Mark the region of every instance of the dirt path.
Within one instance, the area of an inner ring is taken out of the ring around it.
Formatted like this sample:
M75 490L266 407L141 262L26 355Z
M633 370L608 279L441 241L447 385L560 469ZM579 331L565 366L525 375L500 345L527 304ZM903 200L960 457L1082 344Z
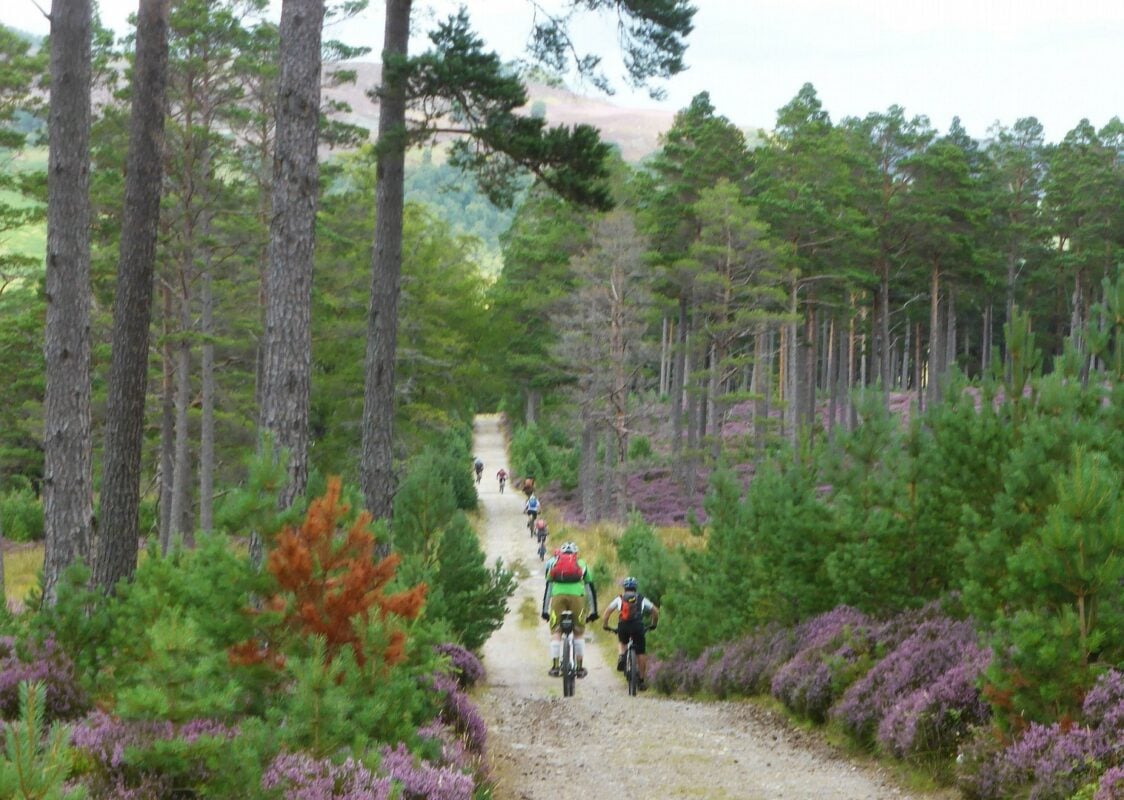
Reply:
M490 561L500 556L508 566L522 563L530 573L519 584L503 627L490 638L482 653L489 679L476 698L489 727L489 748L497 781L496 800L591 800L614 797L654 800L676 798L759 800L862 800L938 798L901 790L873 769L852 764L834 755L818 736L790 728L783 719L748 703L676 700L649 693L630 698L613 662L608 664L588 628L585 661L590 676L578 682L575 697L562 698L560 679L550 678L547 624L523 620L518 610L529 600L537 611L544 586L536 548L525 527L522 494L509 490L500 495L494 475L500 466L508 467L498 416L482 415L476 419L475 452L485 463L484 478L479 488L484 512L484 546Z

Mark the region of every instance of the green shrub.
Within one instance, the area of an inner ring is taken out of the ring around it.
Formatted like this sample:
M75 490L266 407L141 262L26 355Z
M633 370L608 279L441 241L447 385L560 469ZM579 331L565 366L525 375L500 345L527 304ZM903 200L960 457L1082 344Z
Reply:
M513 472L518 476L534 476L540 485L552 477L550 451L547 440L537 426L532 424L521 428L515 432L511 440L510 451Z
M30 487L20 487L0 496L0 530L5 538L11 541L22 542L41 541L44 534L44 521L42 503Z
M4 730L4 751L0 758L0 798L42 798L46 800L78 800L86 796L83 787L65 787L71 768L71 752L68 727L58 723L51 724L44 738L44 722L45 690L42 685L23 683L20 688L22 717L18 723L8 725Z
M637 460L647 459L651 457L653 452L650 440L644 436L634 436L629 440L628 456L628 460L632 461Z

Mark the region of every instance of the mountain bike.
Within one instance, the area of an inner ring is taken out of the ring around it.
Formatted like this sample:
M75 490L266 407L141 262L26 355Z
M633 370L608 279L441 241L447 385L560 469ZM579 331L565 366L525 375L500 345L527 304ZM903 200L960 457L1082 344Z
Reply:
M575 625L573 611L565 610L560 613L559 628L561 632L561 649L559 666L563 683L563 697L573 697L575 688L577 671L575 651L574 629Z
M638 663L638 657L635 652L633 639L630 637L626 645L624 671L630 696L637 696L640 685L640 677ZM619 629L615 627L611 627L607 629L615 634ZM644 630L646 632L651 630L652 626L645 625Z

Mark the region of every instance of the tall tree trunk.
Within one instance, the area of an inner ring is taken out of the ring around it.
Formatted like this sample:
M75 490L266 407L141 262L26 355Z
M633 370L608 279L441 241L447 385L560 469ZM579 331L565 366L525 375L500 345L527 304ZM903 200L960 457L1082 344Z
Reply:
M838 360L836 348L837 330L836 319L833 315L828 321L826 330L825 355L824 386L828 393L828 406L826 418L828 439L832 437L836 424L838 397L838 381L836 376L838 371Z
M815 437L817 426L817 392L816 379L818 355L817 348L818 339L814 295L810 291L808 300L805 305L805 317L804 334L801 340L802 387L801 392L803 399L801 417L801 424L807 428L810 441Z
M708 405L709 436L711 441L711 460L717 463L722 451L722 415L719 398L721 390L722 378L720 374L725 357L719 344L715 341L711 346L711 363L709 372Z
M680 297L678 306L677 343L673 351L673 363L670 396L671 438L671 455L672 471L677 480L682 481L684 477L681 458L683 430L683 396L686 388L685 373L687 353L687 334L688 328L687 301L686 297Z
M91 441L90 246L89 150L91 119L91 1L55 2L50 15L50 84L47 237L45 292L47 301L44 349L46 372L44 407L44 460L43 503L45 531L42 598L47 606L55 604L57 587L63 572L78 558L90 563L93 533L92 445Z
M372 262L372 282L368 313L361 462L361 482L367 508L375 519L390 519L395 486L393 456L393 420L395 408L395 368L398 296L401 270L405 151L407 135L405 124L406 88L404 77L396 68L408 55L411 0L386 0L382 86L378 89L379 107L375 237Z
M215 383L213 331L213 300L210 249L204 255L205 264L201 279L201 329L202 337L201 360L201 400L199 468L199 529L209 534L213 527L215 448ZM209 237L209 219L205 224L204 238Z
M311 370L311 308L315 223L319 177L317 149L320 113L321 45L324 0L283 0L280 28L280 74L276 115L271 218L266 281L263 382L260 426L272 439L276 453L287 453L289 482L279 494L279 505L285 509L304 492L308 474L309 415Z
M94 583L108 592L119 580L133 577L138 557L140 483L156 244L158 233L162 173L168 55L168 21L170 0L142 0L138 11L124 209L114 305L111 361L107 389L104 465L100 496L101 523L94 568Z
M945 309L946 326L944 330L945 348L942 363L942 373L946 373L956 362L957 332L957 323L955 305L955 292L951 287L947 294L947 301Z
M879 361L879 377L884 407L889 410L890 373L891 369L890 355L888 346L889 340L889 322L890 306L889 283L889 270L888 265L883 271L880 286L879 315L879 329L882 346Z
M524 419L525 425L533 425L537 424L539 416L539 410L541 402L541 391L536 388L528 386L525 395Z
M918 413L923 412L925 408L924 397L924 388L922 374L923 363L922 356L922 344L921 323L916 323L914 327L914 384L917 395L917 403Z
M941 377L943 369L942 359L943 351L943 339L941 333L940 282L940 272L938 264L934 263L931 268L930 289L930 329L929 354L927 370L928 374L928 384L927 401L930 408L937 404L939 398Z
M852 397L855 385L857 350L857 334L856 327L857 323L856 298L852 292L849 296L849 305L850 309L848 327L847 362L847 372L845 386L845 426L847 430L853 430L857 423L856 409Z
M909 385L909 375L910 353L912 327L907 320L904 326L904 339L902 351L902 355L900 375L900 381L901 391L908 391Z
M174 311L171 288L166 284L162 287L163 305L163 341L161 349L162 372L161 391L160 484L160 520L159 541L161 553L167 553L171 545L173 521L172 514L175 462L175 369L174 360L175 356L171 334L172 320Z
M596 428L589 409L583 402L582 417L579 485L583 517L588 524L596 519L597 511L598 472L597 455L597 443Z
M790 443L794 449L797 443L801 403L799 390L800 378L797 326L796 321L790 321L785 324L782 348L784 363L784 427ZM797 284L794 280L790 289L790 298L789 312L794 320L797 312Z
M190 443L189 412L191 393L191 346L189 337L190 321L190 294L186 293L181 299L180 337L175 346L175 435L171 514L171 531L173 540L179 536L185 546L192 545Z
M987 375L991 366L991 352L993 336L993 318L994 308L993 304L990 300L985 307L984 314L981 348L981 375Z
M670 342L671 332L668 318L666 314L662 317L661 336L661 344L659 368L659 383L658 392L661 397L666 395L669 390L670 365L669 361L670 353Z

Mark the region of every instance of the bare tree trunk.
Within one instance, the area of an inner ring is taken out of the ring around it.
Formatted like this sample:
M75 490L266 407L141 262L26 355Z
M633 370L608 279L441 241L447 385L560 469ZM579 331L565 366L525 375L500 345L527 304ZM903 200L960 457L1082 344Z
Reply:
M584 518L587 523L592 522L596 519L598 510L597 503L598 486L597 473L598 472L596 426L590 417L588 408L583 404L582 417L579 488L582 504L582 510Z
M785 430L789 438L789 443L795 448L797 444L801 401L799 389L800 379L797 327L797 322L791 321L784 325L783 355L785 370L784 390L785 394L784 416ZM789 312L794 319L797 312L797 283L793 281L790 291L790 301Z
M929 407L933 407L939 401L940 383L943 366L942 362L943 348L943 342L941 332L940 281L940 274L938 264L933 264L931 270L930 301L930 334L928 368L928 393L927 400Z
M132 578L138 559L140 483L156 245L158 235L167 81L169 0L142 0L138 12L123 221L115 291L111 360L107 391L104 462L100 496L101 527L95 555L94 582L108 592L121 579Z
M89 153L91 118L91 3L87 0L55 3L50 13L50 81L47 240L45 292L47 306L45 326L44 467L43 492L44 527L43 603L55 605L57 586L65 570L78 558L90 563L93 540L90 305L90 242Z
M838 382L836 375L838 368L838 361L835 344L836 340L836 320L834 316L828 320L825 347L826 356L825 361L824 384L828 394L828 406L826 418L828 439L830 439L836 426L836 421L838 397Z
M404 185L406 87L403 75L397 73L392 65L405 59L408 53L411 0L386 0L382 86L378 89L379 106L375 236L372 263L372 280L368 314L360 479L367 507L375 519L389 519L392 512L395 483L393 456L393 421L395 409L395 368L399 289L401 268Z
M852 292L849 296L850 311L849 316L848 339L847 372L845 387L845 398L846 407L845 428L852 431L857 423L855 405L852 401L852 395L855 384L857 351L856 312L856 298Z
M541 392L537 388L527 387L525 397L525 424L530 425L537 424L539 417L539 410L541 402Z
M923 384L922 369L923 364L922 359L922 343L921 326L919 322L915 325L914 364L914 383L917 394L917 402L918 412L922 413L925 408L924 397L925 389Z
M184 545L189 547L193 544L191 513L190 468L190 442L189 411L191 391L191 347L188 333L191 323L189 309L190 295L186 294L181 299L180 338L175 347L175 440L171 518L173 538L180 537Z
M993 304L989 301L985 307L984 312L984 316L981 347L981 376L985 375L989 372L991 364L992 332Z
M950 288L945 309L945 316L947 321L945 331L945 346L944 357L942 361L942 373L946 373L956 362L957 332L955 304L955 291Z
M669 361L670 351L670 342L671 332L668 318L665 314L662 319L659 383L658 393L661 397L666 395L669 390L670 365Z
M175 380L174 352L171 336L171 320L174 313L171 288L166 285L162 287L163 303L163 342L161 350L162 360L160 464L160 524L159 539L161 552L166 554L171 546L173 521L172 513L175 464L174 458L175 448Z
M0 515L0 610L7 609L7 601L5 579L4 550L3 519Z
M677 344L673 351L673 365L671 378L670 399L671 433L671 459L673 476L681 482L684 477L681 455L682 451L684 394L686 388L685 373L687 354L687 298L680 298L678 311Z
M879 372L884 408L889 409L889 390L891 365L888 351L890 302L889 291L889 272L887 268L883 273L882 279L880 284L879 319L880 324L879 329L882 342L882 350L879 361Z
M900 378L901 391L908 391L909 385L909 367L912 326L907 321L904 327L904 339L902 351L901 369L899 374Z
M210 534L213 526L215 448L215 389L213 329L213 299L210 266L210 249L204 255L205 264L201 279L202 308L201 319L202 344L201 361L201 397L199 475L200 484L199 495L199 529ZM208 238L210 225L208 219L205 224L204 239Z
M311 299L319 173L317 152L320 115L321 44L324 0L283 0L280 28L280 70L273 170L272 205L266 284L263 385L260 427L271 436L279 454L282 450L287 454L289 482L279 493L279 507L288 508L305 490L308 473L309 416L311 369Z

